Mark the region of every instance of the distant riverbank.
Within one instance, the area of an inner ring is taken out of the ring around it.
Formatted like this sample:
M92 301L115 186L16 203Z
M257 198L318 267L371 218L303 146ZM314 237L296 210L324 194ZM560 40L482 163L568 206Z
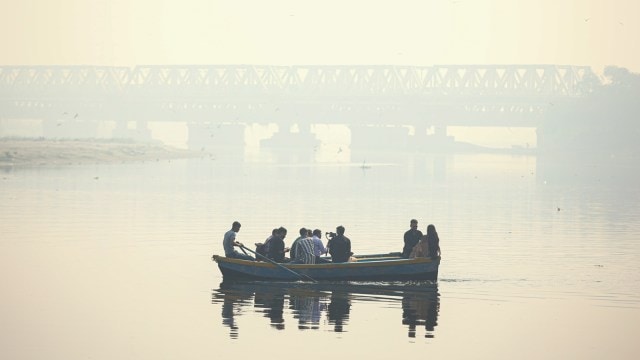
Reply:
M138 161L154 161L195 157L200 154L189 150L175 148L158 143L146 143L123 140L77 139L61 140L37 138L33 139L0 138L0 166L28 166L51 165L68 165L94 163L116 163Z

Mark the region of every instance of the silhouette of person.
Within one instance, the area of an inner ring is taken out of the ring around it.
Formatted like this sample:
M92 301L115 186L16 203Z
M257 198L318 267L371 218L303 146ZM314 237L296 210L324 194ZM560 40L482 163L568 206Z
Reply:
M439 244L439 237L434 225L430 224L427 228L427 232L425 236L428 244L429 253L428 256L434 258L441 256L441 252Z
M329 252L332 258L332 262L336 263L343 262L348 262L353 253L351 250L351 242L349 238L344 235L346 229L342 226L337 226L336 231L337 235L329 240L327 247L329 248Z
M243 247L243 244L237 241L236 240L237 233L240 231L241 225L238 221L234 221L231 230L227 231L224 235L223 243L223 247L225 252L225 256L229 258L234 258L246 260L255 260L254 258L248 255L240 253L233 248L236 247Z
M412 250L422 237L423 236L422 232L418 230L418 222L415 218L410 221L410 229L404 233L404 244L402 252L402 257L409 258Z

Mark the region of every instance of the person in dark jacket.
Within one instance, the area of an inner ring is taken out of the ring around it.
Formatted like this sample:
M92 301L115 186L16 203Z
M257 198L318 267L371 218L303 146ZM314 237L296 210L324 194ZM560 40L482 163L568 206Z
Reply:
M290 260L285 257L285 253L290 249L285 248L284 238L286 235L286 233L282 227L278 228L273 238L269 242L269 249L267 257L272 260L279 263L287 262Z
M348 237L344 236L345 230L344 226L338 226L336 229L336 236L330 239L328 243L329 253L331 255L333 263L348 262L353 253L351 250L351 242Z
M412 250L415 246L420 240L423 236L422 232L418 230L418 222L415 218L410 221L410 229L404 233L404 246L402 252L402 258L408 258Z

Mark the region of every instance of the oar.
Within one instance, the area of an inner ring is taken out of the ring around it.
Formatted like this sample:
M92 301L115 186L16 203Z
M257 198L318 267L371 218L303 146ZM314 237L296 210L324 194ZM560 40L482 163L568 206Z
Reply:
M248 256L249 256L243 247L241 245L241 249L244 254Z
M269 258L250 249L245 247L244 245L240 245L241 248L247 250L257 256L275 265L292 273L302 279L311 280L309 281L317 282L316 280L305 274L300 273L296 272L291 269L286 267L281 264L276 262Z

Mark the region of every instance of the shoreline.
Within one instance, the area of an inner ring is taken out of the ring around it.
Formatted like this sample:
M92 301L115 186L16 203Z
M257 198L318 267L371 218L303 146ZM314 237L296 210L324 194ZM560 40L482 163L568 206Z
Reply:
M202 155L193 151L171 147L158 142L139 142L123 140L79 139L0 138L0 167L40 166L49 165L64 166L96 163L97 164L107 164L144 161L156 161L174 159L192 158Z

